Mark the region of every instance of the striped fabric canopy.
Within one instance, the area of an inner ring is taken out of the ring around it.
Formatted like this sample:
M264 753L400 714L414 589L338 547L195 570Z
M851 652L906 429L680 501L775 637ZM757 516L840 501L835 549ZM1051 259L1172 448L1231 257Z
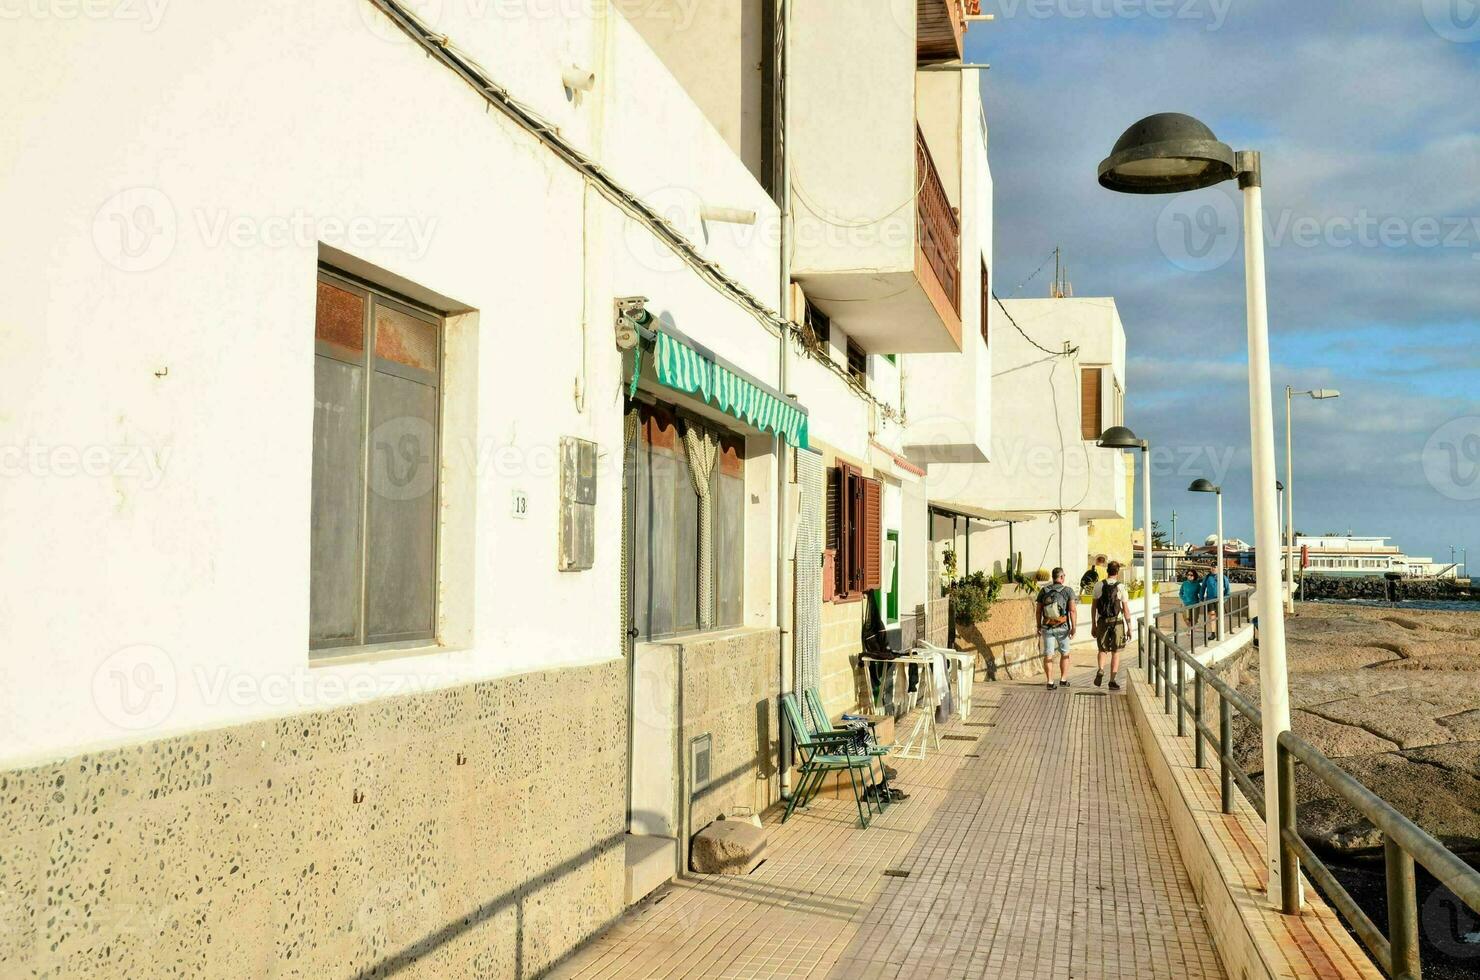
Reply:
M784 436L793 447L808 448L808 419L805 412L759 387L747 379L707 358L678 339L659 330L655 342L656 379L664 385L687 394L697 394L706 402L764 432L768 431Z

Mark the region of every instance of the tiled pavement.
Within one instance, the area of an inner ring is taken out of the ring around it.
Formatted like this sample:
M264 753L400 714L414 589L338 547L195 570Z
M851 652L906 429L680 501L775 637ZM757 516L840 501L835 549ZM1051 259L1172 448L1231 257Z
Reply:
M1080 653L1071 689L1048 693L1041 681L979 684L972 718L943 729L942 749L921 762L898 760L899 784L913 796L861 830L851 802L820 801L782 825L769 818L769 858L749 876L688 878L634 909L557 971L555 976L591 978L647 977L1026 978L1199 978L1223 975L1141 753L1124 696L1092 687L1090 658Z

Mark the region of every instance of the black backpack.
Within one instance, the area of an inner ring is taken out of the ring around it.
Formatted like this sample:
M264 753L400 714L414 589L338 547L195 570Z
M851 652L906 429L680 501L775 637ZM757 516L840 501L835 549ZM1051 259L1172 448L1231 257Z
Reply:
M1102 585L1100 596L1095 601L1095 610L1097 618L1101 623L1111 622L1119 619L1121 615L1119 599L1120 593L1120 582L1107 580Z

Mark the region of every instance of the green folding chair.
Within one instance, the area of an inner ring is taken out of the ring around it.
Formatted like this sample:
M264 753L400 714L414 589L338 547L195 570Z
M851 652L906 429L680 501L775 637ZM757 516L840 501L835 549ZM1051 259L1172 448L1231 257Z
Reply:
M861 827L868 828L874 805L866 800L866 790L872 781L872 759L868 756L852 754L849 750L852 735L835 733L819 734L809 729L794 694L789 692L781 695L780 701L783 713L792 734L796 751L801 758L798 779L783 817L783 824L799 806L806 807L829 773L848 772Z
M820 694L816 688L806 688L803 693L814 734L825 735L850 734L850 728L834 728L824 708ZM896 746L892 745L872 745L867 748L867 753L871 759L879 759L879 770L876 785L882 787L885 782L884 764L883 759L889 755ZM887 795L881 792L878 795L880 813L888 806Z

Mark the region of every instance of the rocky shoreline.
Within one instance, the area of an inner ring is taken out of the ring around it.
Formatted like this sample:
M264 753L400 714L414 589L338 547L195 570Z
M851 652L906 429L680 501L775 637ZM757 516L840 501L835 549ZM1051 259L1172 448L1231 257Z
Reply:
M1351 577L1307 576L1300 597L1311 600L1343 600L1356 599L1386 601L1476 601L1476 610L1480 612L1480 596L1473 587L1452 580L1405 578L1390 582L1380 577Z
M1480 615L1467 612L1439 612L1302 604L1297 615L1287 620L1293 729L1420 826L1472 861L1480 856ZM1297 783L1301 832L1317 849L1353 858L1380 850L1381 834L1357 812L1302 769ZM1236 733L1236 755L1251 773L1263 772L1258 732L1249 725ZM1247 657L1240 687L1257 702L1259 679L1257 657Z

